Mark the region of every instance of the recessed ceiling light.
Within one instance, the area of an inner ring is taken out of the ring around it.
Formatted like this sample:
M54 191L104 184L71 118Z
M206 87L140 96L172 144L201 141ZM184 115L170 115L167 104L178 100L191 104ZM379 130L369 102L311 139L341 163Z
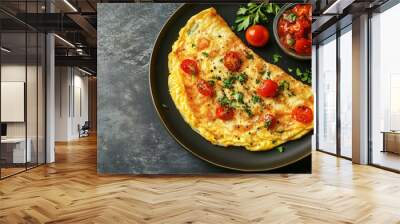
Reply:
M342 14L344 9L354 2L356 0L335 0L328 8L324 10L322 14L326 15L327 14Z
M10 53L12 51L6 48L2 47L0 48L2 52L3 51L7 53Z
M78 67L78 71L79 70L84 73L90 76L91 76L93 75L89 72Z
M73 11L78 12L78 10L67 0L63 0L65 4L67 4Z
M75 48L75 45L74 45L70 42L60 36L56 34L53 35L65 43L73 48Z

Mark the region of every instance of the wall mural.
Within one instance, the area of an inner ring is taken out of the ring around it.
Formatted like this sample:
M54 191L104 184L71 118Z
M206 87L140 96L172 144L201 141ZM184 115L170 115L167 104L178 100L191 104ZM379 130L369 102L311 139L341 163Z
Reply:
M98 151L98 173L161 174L188 174L246 172L276 172L311 173L311 138L314 123L313 118L314 102L311 84L311 4L299 4L252 3L244 4L183 4L128 3L124 4L98 4L98 94L99 138Z

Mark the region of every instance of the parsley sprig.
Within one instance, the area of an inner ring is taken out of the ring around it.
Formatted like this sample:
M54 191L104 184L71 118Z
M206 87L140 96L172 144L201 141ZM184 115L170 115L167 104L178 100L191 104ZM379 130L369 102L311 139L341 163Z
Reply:
M267 16L268 14L272 14L276 15L279 12L280 8L278 4L272 3L249 3L245 6L241 6L238 10L236 14L237 16L235 21L235 25L233 27L234 30L239 31L245 30L251 25L262 23L264 24L268 22L268 18Z

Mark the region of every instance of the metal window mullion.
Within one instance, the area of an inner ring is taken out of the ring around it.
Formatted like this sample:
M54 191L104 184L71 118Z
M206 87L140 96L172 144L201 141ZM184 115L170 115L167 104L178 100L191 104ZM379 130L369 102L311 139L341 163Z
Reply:
M315 105L315 121L316 129L315 133L316 143L315 141L316 146L316 150L320 149L319 148L319 111L318 107L319 97L319 64L319 52L318 54L319 48L319 44L316 45L316 51L315 49L316 58L315 56L316 61L315 65L316 67L315 72L316 70L315 83Z
M368 135L367 139L368 143L368 149L367 164L373 164L373 159L372 138L372 95L371 97L372 91L372 66L371 62L372 50L372 32L371 25L372 13L370 10L368 13L368 20L367 43L368 47L367 60L367 67L368 65L367 73L368 93L367 98L368 106L367 104L368 109L367 113L368 113L367 117L368 121L367 127L368 131Z
M44 163L47 163L47 42L48 34L46 31L44 34L44 58L45 65L44 66L44 123L45 121L44 128L44 137L43 135L44 141ZM47 0L45 2L45 13L47 13L47 8L48 10L47 4ZM43 74L42 72L42 76L43 78Z
M337 156L341 156L341 113L340 107L341 97L340 90L341 74L340 53L340 31L341 30L337 29L336 34L336 152Z
M38 166L39 162L39 119L39 89L38 81L39 73L38 67L39 65L39 34L40 33L36 32L36 55L37 59L36 64L36 166ZM36 13L39 13L38 6L39 3L38 0L36 2Z
M27 119L27 84L28 62L28 27L26 23L25 28L25 85L24 92L25 90L24 97L25 95L24 104L24 111L25 129L25 170L27 170L27 129L28 122ZM27 0L25 2L25 21L27 21Z

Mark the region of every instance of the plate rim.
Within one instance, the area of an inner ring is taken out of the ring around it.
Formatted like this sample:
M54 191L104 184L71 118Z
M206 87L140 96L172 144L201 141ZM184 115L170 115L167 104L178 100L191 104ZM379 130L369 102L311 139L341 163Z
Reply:
M148 79L149 89L151 97L152 103L156 111L157 115L159 119L170 136L182 147L193 155L202 160L214 165L215 166L231 170L239 171L244 172L258 172L274 170L280 168L284 167L288 165L293 164L307 157L312 154L312 150L300 157L287 163L285 163L267 168L253 169L243 169L224 165L211 161L195 152L188 147L179 140L169 128L165 122L161 114L161 108L156 104L153 93L153 87L151 79L153 70L153 66L155 59L155 51L154 49L160 45L160 39L161 41L160 35L166 32L167 25L171 23L172 19L177 16L177 15L183 8L191 5L191 3L184 3L175 10L163 25L158 33L157 37L155 41L152 46L153 46L152 52L150 57L149 66ZM209 145L213 143L208 142ZM305 134L302 138L306 136Z

